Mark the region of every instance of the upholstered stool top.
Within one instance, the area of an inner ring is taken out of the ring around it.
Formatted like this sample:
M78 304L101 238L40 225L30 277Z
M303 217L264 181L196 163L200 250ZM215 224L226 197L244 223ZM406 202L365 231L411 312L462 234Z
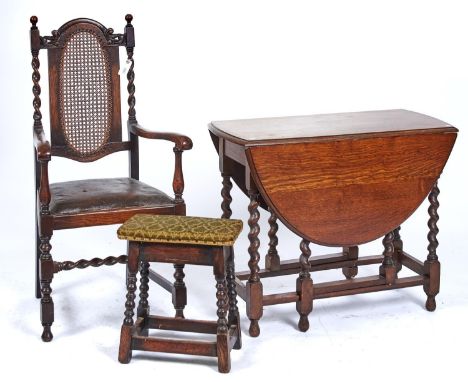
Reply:
M241 220L196 217L184 216L162 215L138 214L128 220L118 229L117 234L120 239L132 241L168 243L193 244L216 246L226 246L233 245L242 229L243 224Z

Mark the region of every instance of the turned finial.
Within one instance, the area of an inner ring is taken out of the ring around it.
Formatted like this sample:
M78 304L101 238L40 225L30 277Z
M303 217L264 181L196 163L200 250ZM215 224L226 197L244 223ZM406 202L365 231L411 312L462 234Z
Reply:
M38 21L38 20L37 16L34 16L34 15L30 17L30 21L32 25L33 28L35 28Z
M126 22L127 20L127 25L129 25L130 26L133 19L133 16L131 14L127 14L125 17Z

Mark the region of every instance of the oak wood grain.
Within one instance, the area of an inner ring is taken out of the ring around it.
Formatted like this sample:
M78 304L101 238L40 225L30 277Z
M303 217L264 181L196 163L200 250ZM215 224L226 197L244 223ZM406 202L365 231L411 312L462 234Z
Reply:
M317 244L333 246L351 246L377 239L404 222L422 202L441 173L453 146L457 134L435 132L435 133L348 140L250 147L247 152L248 161L254 178L263 197L279 217L291 230Z

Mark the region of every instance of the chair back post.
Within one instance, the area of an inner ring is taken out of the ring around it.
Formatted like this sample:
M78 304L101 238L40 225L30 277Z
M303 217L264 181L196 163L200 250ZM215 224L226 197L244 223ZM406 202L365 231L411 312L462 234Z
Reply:
M30 35L31 49L32 59L31 63L33 70L32 76L33 86L32 90L34 95L33 102L34 111L33 114L33 130L36 135L40 135L43 133L42 114L40 110L41 104L40 93L41 95L40 78L40 74L39 70L40 66L39 55L39 51L41 48L41 39L39 31L37 27L38 18L35 16L31 16L30 20L31 24ZM37 154L35 149L35 185L36 193L38 192L40 203L40 215L49 215L49 205L51 197L49 188L48 173L48 166L47 161L41 160L41 163L38 163Z
M39 83L40 79L40 74L39 70L40 64L39 57L39 51L41 47L40 38L40 34L38 29L36 25L39 19L35 16L31 16L30 21L32 25L30 31L31 52L32 56L32 60L31 64L33 69L32 79L33 83L33 87L32 89L34 97L33 102L34 111L33 115L34 125L33 124L34 129L42 129L42 115L40 110L41 104L40 93L41 95L41 88Z
M34 109L33 118L33 129L42 129L42 115L40 111L41 100L40 99L41 88L39 83L40 79L40 71L39 73L40 62L38 57L40 48L40 34L36 25L39 19L35 16L31 16L30 21L32 25L30 31L30 39L32 59L31 64L33 71L32 75L33 87L32 89L34 98L33 99L33 105ZM35 194L38 191L40 182L40 169L37 160L37 156L36 149L34 149L35 177Z
M129 108L128 113L128 125L137 123L136 116L135 105L136 101L134 96L135 92L134 77L135 77L134 70L134 61L133 56L135 44L135 38L133 25L131 23L134 17L130 14L126 14L125 19L127 22L124 32L125 38L125 44L127 52L127 65L130 65L127 74L127 78L128 82L127 86L128 94L128 104ZM139 153L138 136L130 132L129 128L129 139L131 147L129 153L129 173L130 177L139 180Z

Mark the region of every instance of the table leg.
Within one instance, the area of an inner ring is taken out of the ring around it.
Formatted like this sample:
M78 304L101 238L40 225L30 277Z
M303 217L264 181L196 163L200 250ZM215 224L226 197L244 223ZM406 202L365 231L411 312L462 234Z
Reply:
M229 175L225 173L222 173L222 177L223 179L222 184L223 186L221 191L222 201L221 205L222 213L222 218L224 218L228 219L231 217L232 213L230 206L232 199L230 192L233 186Z
M343 253L346 254L348 259L353 260L357 260L358 256L359 250L357 246L352 246L354 247L343 247ZM344 267L343 266L342 271L346 279L351 279L355 277L358 272L358 268L355 264L355 266L348 267Z
M403 250L403 243L400 235L400 231L401 227L399 226L393 231L394 237L393 241L394 249L394 262L396 267L396 271L397 273L401 271L402 267L400 256L400 255Z
M276 234L278 230L277 217L273 210L269 207L270 215L268 220L270 228L268 232L269 239L269 249L267 254L265 258L265 268L268 270L275 271L280 270L280 258L277 251L278 239Z
M385 277L387 285L391 285L395 282L396 274L396 267L393 259L395 250L393 242L394 238L394 233L391 231L385 235L383 240L384 250L384 259L382 264L379 270L381 276Z
M429 232L427 237L429 242L427 259L424 263L424 270L427 277L424 284L424 290L427 295L426 308L429 311L434 311L436 308L435 296L438 294L440 286L440 263L436 252L438 245L437 235L439 231L437 224L439 217L437 212L438 206L439 208L438 196L440 192L436 181L428 197L430 204L428 211L430 217L428 222Z
M304 332L308 330L309 328L308 314L313 310L313 283L310 274L311 267L309 262L309 258L311 254L311 251L309 247L309 241L303 239L300 244L301 254L299 259L301 268L296 284L296 290L299 295L299 301L296 302L296 309L300 316L298 327L300 331Z
M258 321L261 318L263 310L263 287L259 275L259 267L258 265L260 258L258 250L260 243L258 237L260 230L258 222L260 215L258 208L258 202L259 194L257 190L249 190L250 202L248 208L250 215L248 222L250 230L248 236L250 243L248 251L250 255L250 259L248 263L250 274L246 287L246 297L247 315L251 322L249 329L249 334L253 337L259 336L260 332Z

